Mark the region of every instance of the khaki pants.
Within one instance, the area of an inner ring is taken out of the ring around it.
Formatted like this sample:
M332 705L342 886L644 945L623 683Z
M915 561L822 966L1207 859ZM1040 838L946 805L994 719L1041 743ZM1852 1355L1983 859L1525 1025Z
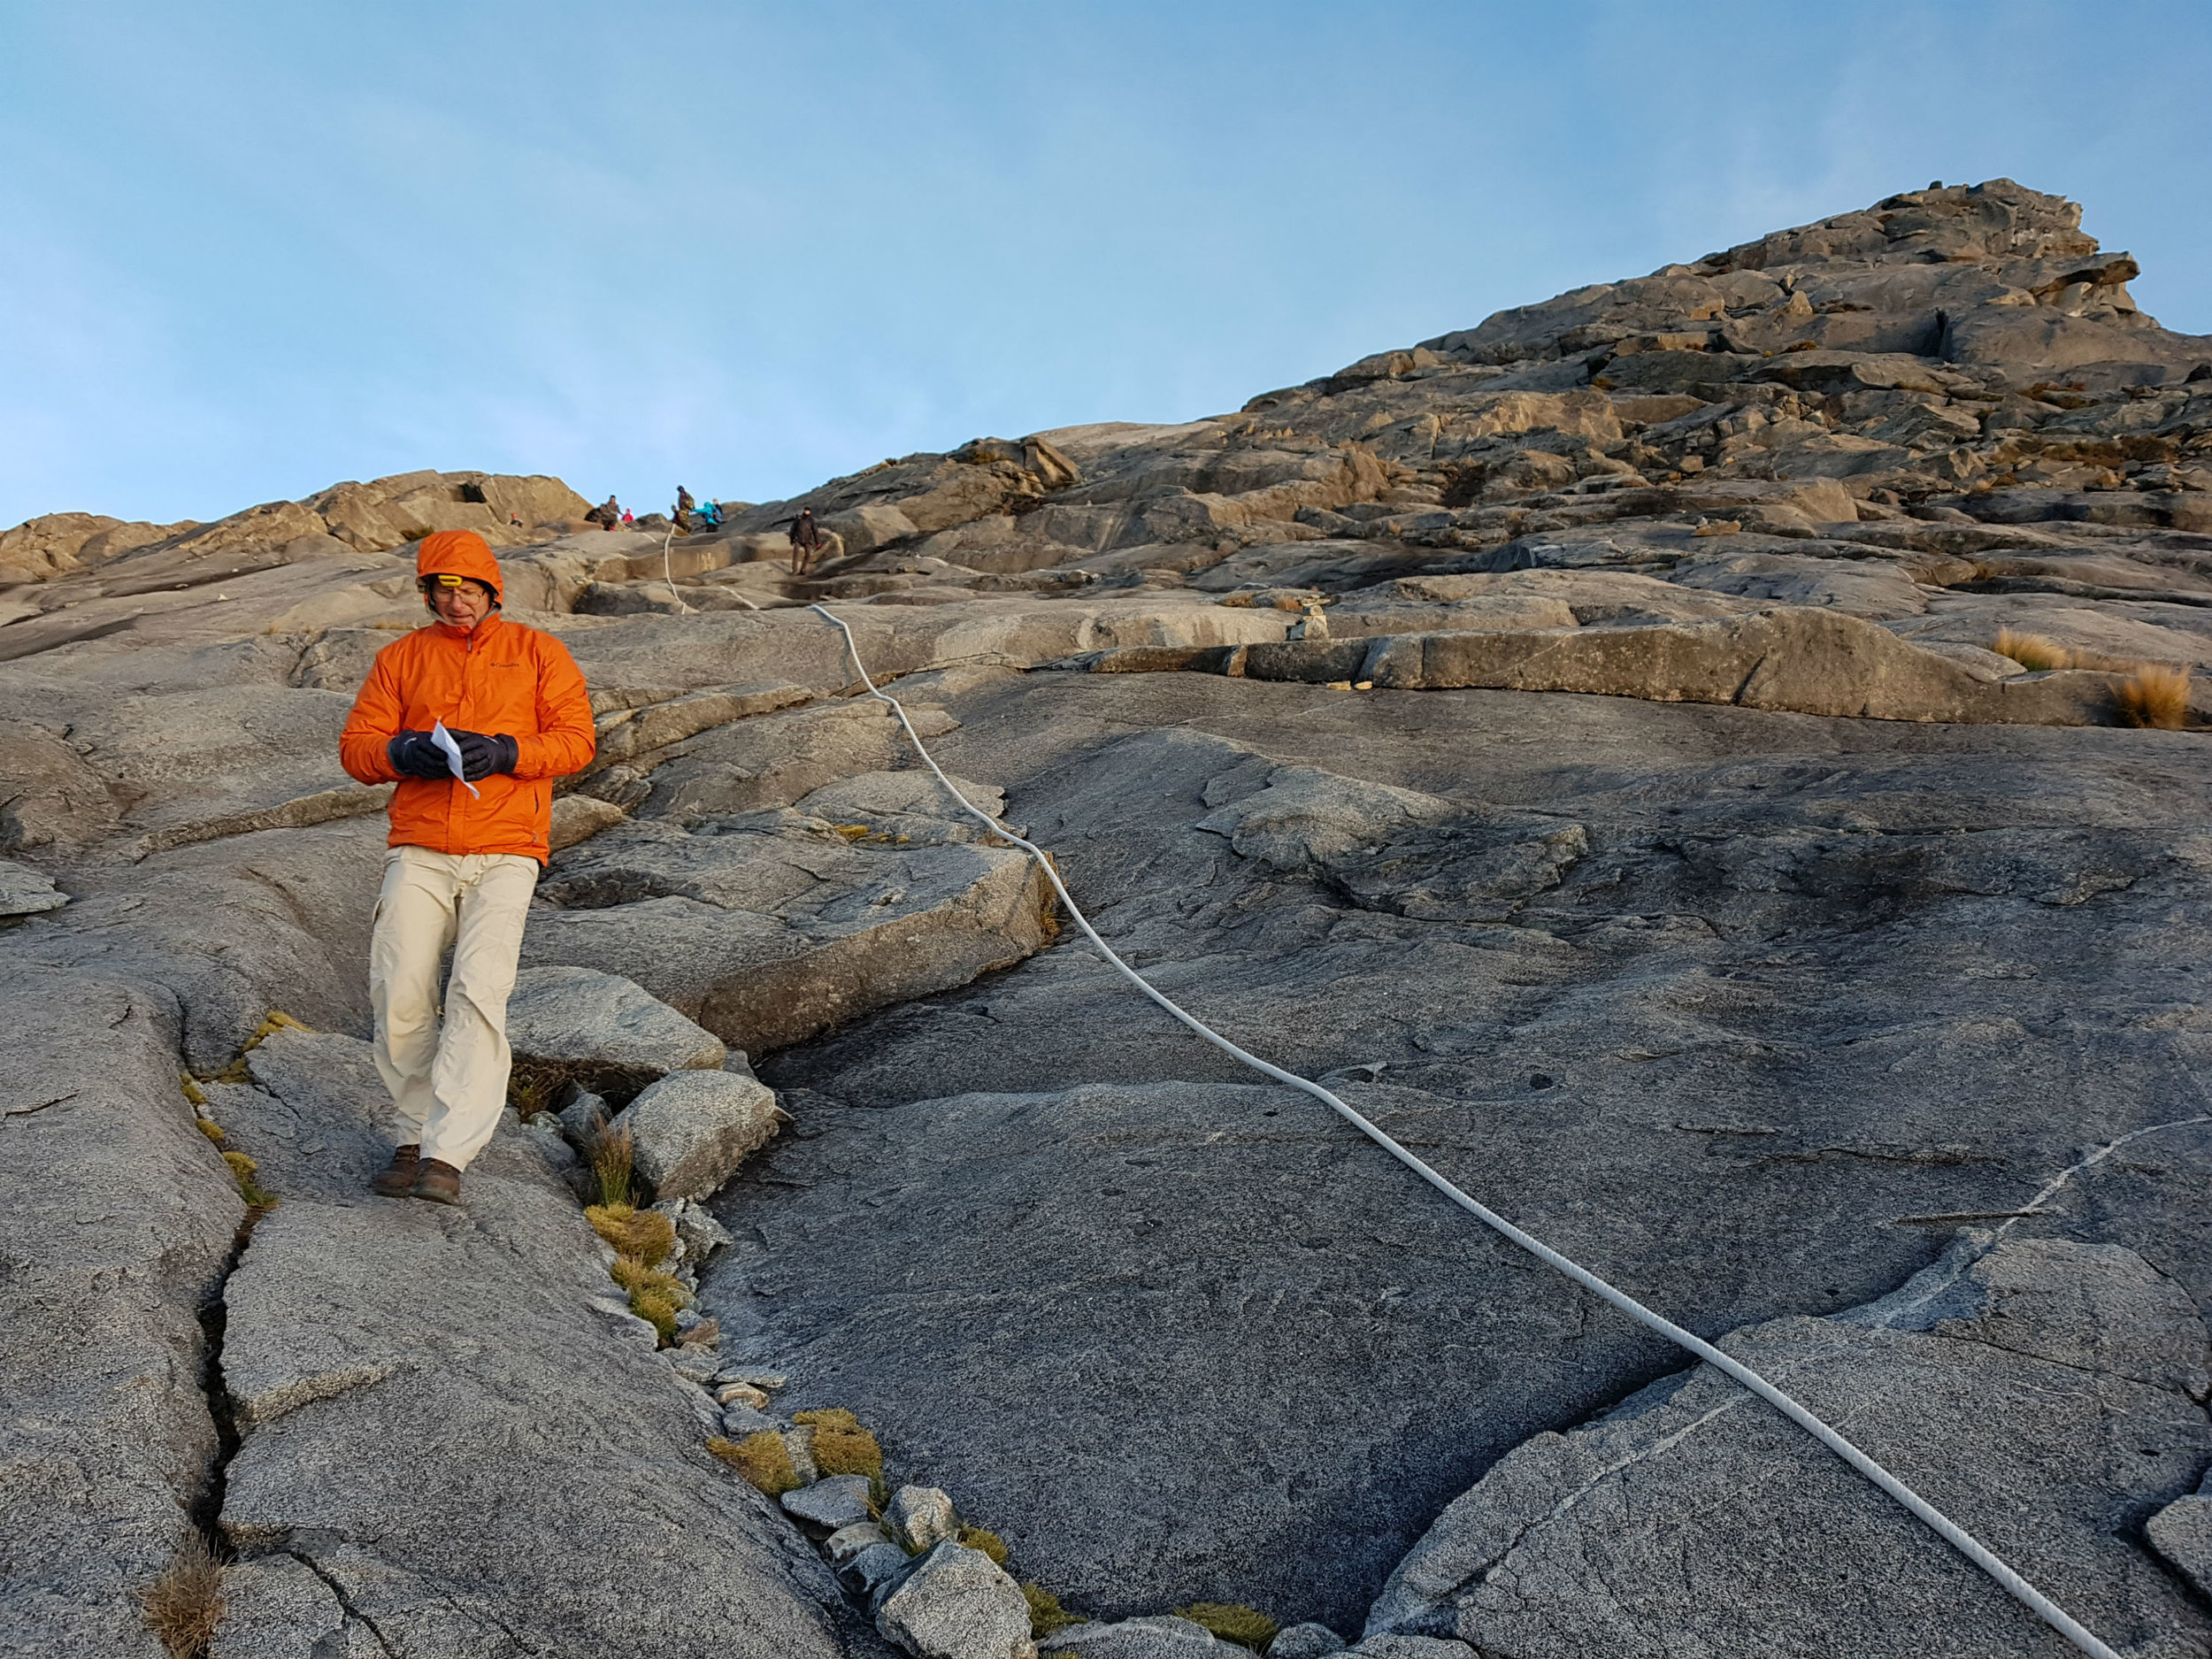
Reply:
M528 908L540 869L534 859L512 854L453 855L403 845L388 850L370 952L370 989L375 1023L374 1059L396 1108L398 1144L419 1143L421 1156L464 1169L490 1139L505 1101L511 1058L503 1027ZM438 982L442 956L449 944L454 955L440 1024Z

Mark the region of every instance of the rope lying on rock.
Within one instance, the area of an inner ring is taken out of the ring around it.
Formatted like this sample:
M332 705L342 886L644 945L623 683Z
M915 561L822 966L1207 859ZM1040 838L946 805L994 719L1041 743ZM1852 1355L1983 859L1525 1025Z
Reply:
M926 767L957 803L994 835L1021 848L1036 863L1075 923L1111 967L1179 1023L1248 1067L1322 1102L1400 1163L1487 1226L1642 1325L1722 1371L1795 1423L1937 1533L2080 1650L2099 1659L2120 1659L2114 1650L1968 1532L1792 1396L1712 1344L1674 1324L1484 1206L1329 1090L1256 1056L1185 1011L1132 969L1095 931L1066 888L1048 854L968 802L932 757L899 702L874 686L860 657L849 626L819 603L809 606L839 629L856 672L869 695L891 707Z

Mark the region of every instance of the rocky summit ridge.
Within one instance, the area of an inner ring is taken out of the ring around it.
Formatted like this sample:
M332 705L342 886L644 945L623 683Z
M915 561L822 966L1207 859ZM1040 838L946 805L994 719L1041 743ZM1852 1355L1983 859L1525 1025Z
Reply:
M1334 1089L1496 1209L1789 1386L2127 1654L2212 1655L2208 872L2212 582L2212 343L2145 317L2071 203L2005 181L1930 190L1499 315L1194 422L1089 425L891 460L706 526L601 531L560 480L418 472L189 525L54 513L0 534L0 992L12 1042L0 1095L1 1654L164 1652L142 1610L152 1586L175 1652L250 1659L370 1655L1106 1655L1307 1654L1588 1659L1681 1654L2057 1655L2061 1639L1780 1417L1452 1211L1326 1117L1170 1027L1086 950L1033 865L944 798L810 603L830 604L972 801L1047 848L1102 935L1202 1018ZM413 541L465 526L498 547L511 614L564 640L590 682L599 753L563 790L515 999L516 1107L452 1212L367 1194L384 1146L363 983L384 800L336 768L335 733L376 649L419 623ZM604 1118L631 1129L653 1211L580 1213ZM784 525L810 507L829 534L817 566L793 576Z

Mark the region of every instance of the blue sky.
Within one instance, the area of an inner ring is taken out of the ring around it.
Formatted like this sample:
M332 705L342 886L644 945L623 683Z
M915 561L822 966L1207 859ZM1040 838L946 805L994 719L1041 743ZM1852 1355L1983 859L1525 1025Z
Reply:
M2085 202L2089 231L2143 262L2138 300L2173 328L2212 333L2211 7L2200 4L567 4L0 3L0 526L70 508L167 522L420 466L549 472L644 509L673 492L768 500L889 456L1095 419L1186 419L1585 282L1627 275L1925 184L2003 175Z

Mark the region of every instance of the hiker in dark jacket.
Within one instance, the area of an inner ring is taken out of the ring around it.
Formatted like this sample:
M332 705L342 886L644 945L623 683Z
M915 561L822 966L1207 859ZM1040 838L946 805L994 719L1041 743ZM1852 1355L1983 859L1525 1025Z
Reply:
M788 533L791 549L791 573L795 576L803 576L822 546L822 534L810 509L805 509L793 524Z

